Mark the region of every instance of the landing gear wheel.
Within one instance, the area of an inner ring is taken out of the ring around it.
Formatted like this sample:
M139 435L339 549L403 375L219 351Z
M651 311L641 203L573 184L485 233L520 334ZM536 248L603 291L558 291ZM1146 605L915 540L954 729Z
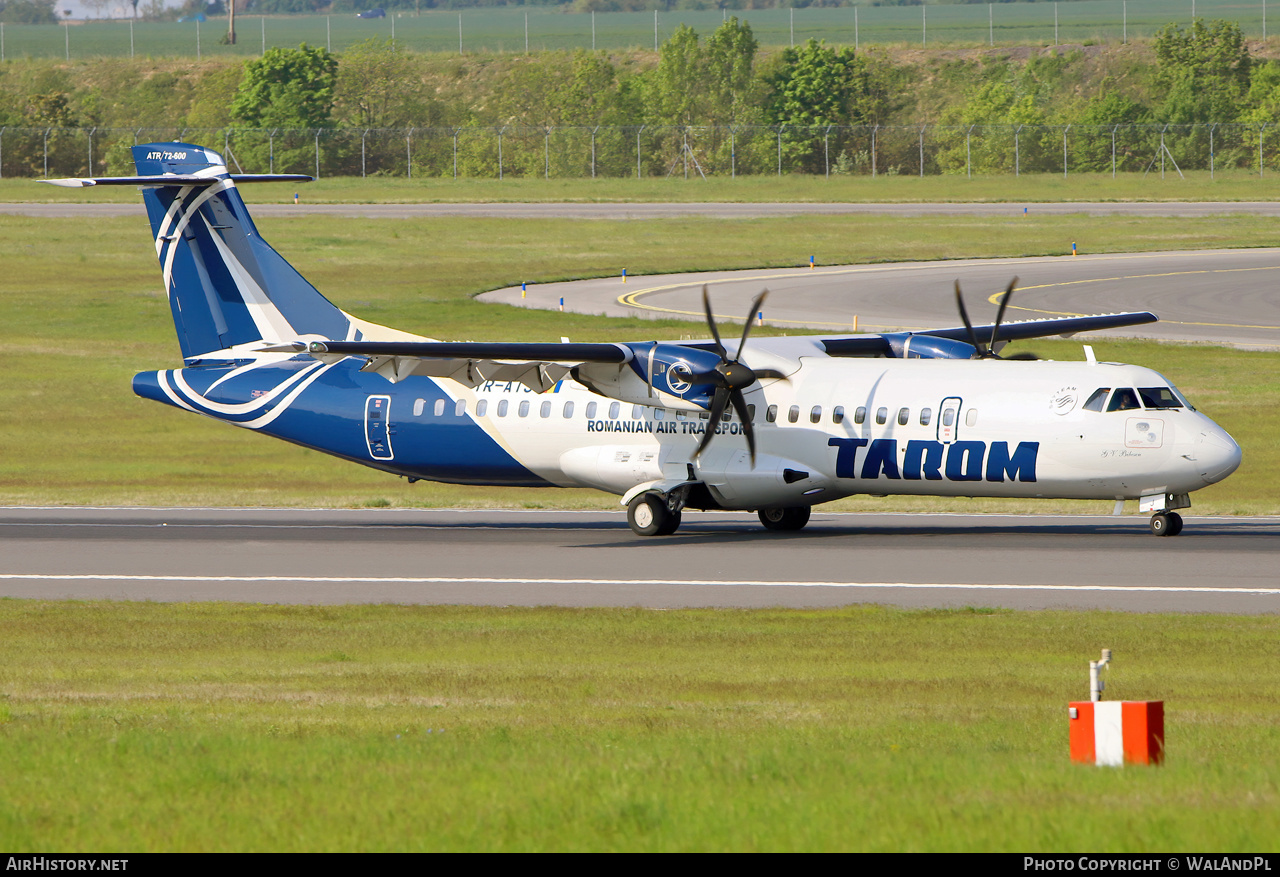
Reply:
M649 493L635 497L628 506L628 523L637 535L645 536L671 535L679 526L682 515L670 511L663 497L657 494Z
M758 512L758 516L762 524L768 529L774 531L797 531L801 529L808 523L811 513L811 507L807 506L798 507L763 509Z
M1181 532L1183 524L1181 516L1175 512L1159 513L1152 516L1150 523L1151 533L1156 536L1175 536Z
M1169 512L1167 515L1169 527L1169 536L1176 536L1180 534L1183 528L1183 520L1180 514L1176 512Z

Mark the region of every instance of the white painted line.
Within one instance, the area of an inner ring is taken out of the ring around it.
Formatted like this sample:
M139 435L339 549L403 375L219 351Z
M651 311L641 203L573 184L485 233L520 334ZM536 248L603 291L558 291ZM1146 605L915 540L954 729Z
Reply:
M1278 596L1280 588L1233 588L1154 586L979 584L939 583L796 581L743 580L621 579L446 577L348 577L326 576L206 576L184 575L42 574L0 574L0 581L79 581L233 583L289 582L323 584L363 583L368 584L483 584L685 586L824 587L858 589L972 590L1146 593L1192 593Z

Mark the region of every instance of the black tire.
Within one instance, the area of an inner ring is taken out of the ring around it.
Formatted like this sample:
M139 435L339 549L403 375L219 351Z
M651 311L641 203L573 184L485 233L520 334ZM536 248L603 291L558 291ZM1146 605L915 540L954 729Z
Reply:
M768 529L774 531L797 531L801 529L808 523L811 513L811 506L802 506L785 508L763 509L758 511L758 516L762 524Z
M669 509L666 523L660 528L657 535L664 536L674 534L679 527L681 523L682 516L681 512L670 512Z
M671 513L662 497L651 492L635 497L628 506L628 523L637 535L647 536L670 535L679 524L679 517Z
M1180 514L1173 512L1167 512L1169 536L1177 536L1182 532L1183 526L1183 520Z
M1164 537L1174 535L1172 525L1168 515L1164 513L1158 513L1153 515L1150 521L1150 530L1152 535Z

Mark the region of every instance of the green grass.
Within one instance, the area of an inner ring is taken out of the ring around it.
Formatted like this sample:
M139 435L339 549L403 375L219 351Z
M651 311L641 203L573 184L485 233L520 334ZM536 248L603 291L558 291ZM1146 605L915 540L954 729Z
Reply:
M287 607L199 604L53 603L0 600L0 741L7 762L0 776L0 832L9 851L292 850L743 850L1274 851L1280 832L1280 738L1273 711L1280 661L1278 618L859 608L824 611L672 611L373 606ZM1168 757L1162 768L1097 769L1068 762L1066 704L1087 695L1087 662L1103 644L1115 649L1108 696L1165 701Z
M1056 10L1048 3L997 3L989 16L986 4L929 5L924 17L919 7L861 7L856 14L851 7L753 10L728 10L751 23L759 44L770 48L802 43L810 37L841 45L901 44L916 46L926 45L1054 44L1056 14L1059 44L1147 39L1170 21L1189 23L1191 8L1171 10L1166 0L1127 0L1127 22L1115 0L1082 0L1063 4ZM225 47L218 42L227 25L225 18L213 18L198 29L192 24L138 22L133 29L133 52L139 55L207 57L220 55L257 56L264 46L293 47L304 41L340 52L359 40L392 36L392 19L357 21L352 13L339 15L237 16L238 45ZM555 9L502 7L462 10L462 45L465 52L524 52L526 12L529 50L592 48L592 15ZM71 27L7 25L5 32L6 58L128 56L131 50L129 25L124 21L92 21ZM394 36L413 51L455 53L459 50L458 11L440 11L398 14L394 23ZM596 14L594 46L600 49L653 48L655 35L653 12ZM1197 14L1205 19L1228 18L1239 23L1249 37L1262 35L1262 3L1240 3L1235 0L1199 0ZM706 37L721 24L724 12L714 9L662 11L657 18L657 39L664 43L679 24L687 24Z
M1187 171L1184 178L1123 172L1113 179L1109 174L1036 174L965 177L961 175L830 176L766 175L736 178L714 177L694 180L655 178L540 179L509 176L505 179L375 178L328 177L300 186L259 187L250 195L255 203L291 203L296 191L304 203L668 202L801 202L904 203L963 202L1009 203L1011 215L1019 214L1025 205L1034 215L1037 202L1266 201L1280 169L1267 169L1260 178L1256 170L1218 171L1212 179L1207 171ZM63 189L25 179L0 179L0 202L78 203L85 202L137 203L137 192L127 187L99 187L87 190Z
M417 485L139 399L128 388L134 372L178 363L171 317L161 292L148 231L139 219L117 218L89 222L0 216L6 256L0 291L6 334L0 341L0 410L14 413L0 420L0 502L5 504L242 505L358 506L384 501L397 506L615 507L615 498L594 492ZM1085 249L1131 250L1272 244L1277 237L1275 220L1236 214L1207 220L1085 217L976 218L828 217L818 224L805 217L763 220L674 219L661 221L343 220L307 216L261 222L266 237L332 300L361 317L443 339L614 340L688 335L689 323L533 311L479 304L470 297L479 291L520 283L617 274L623 264L634 274L800 263L812 252L824 263L1061 252L1061 241L1077 239ZM1151 365L1166 374L1238 439L1246 453L1237 475L1196 495L1196 511L1223 513L1280 512L1280 458L1273 401L1280 390L1280 360L1275 354L1186 345L1107 341L1094 343L1100 358ZM838 508L1102 511L1097 503L860 499ZM1043 356L1080 359L1079 342L1043 341L1033 346Z

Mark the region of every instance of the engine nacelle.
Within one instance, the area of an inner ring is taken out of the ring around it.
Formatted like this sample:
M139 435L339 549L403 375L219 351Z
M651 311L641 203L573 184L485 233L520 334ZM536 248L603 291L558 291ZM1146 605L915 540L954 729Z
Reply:
M678 345L634 343L626 345L635 353L631 361L622 365L587 363L574 369L573 378L598 394L629 403L699 412L709 410L716 384L694 378L712 372L722 360L715 352ZM652 374L652 388L648 382Z
M924 334L902 333L894 333L883 336L889 343L895 358L952 359L973 359L977 352L976 348L968 342Z

